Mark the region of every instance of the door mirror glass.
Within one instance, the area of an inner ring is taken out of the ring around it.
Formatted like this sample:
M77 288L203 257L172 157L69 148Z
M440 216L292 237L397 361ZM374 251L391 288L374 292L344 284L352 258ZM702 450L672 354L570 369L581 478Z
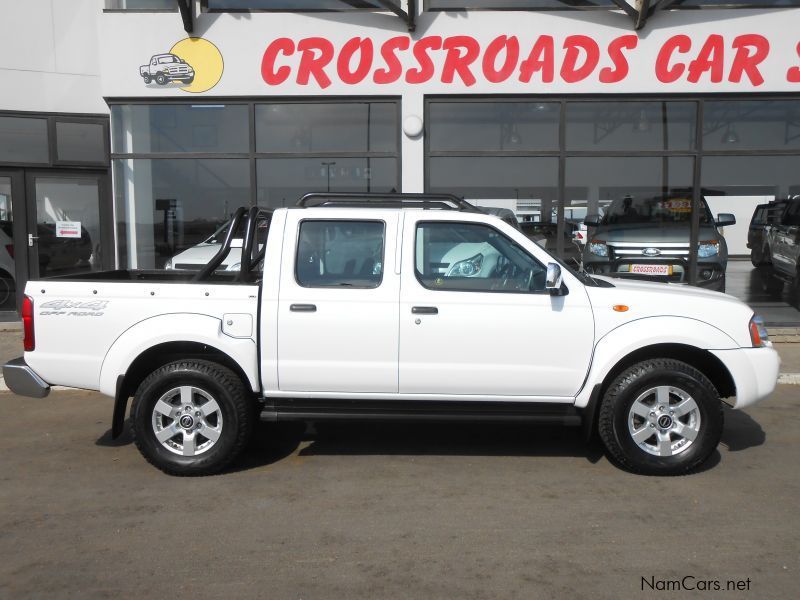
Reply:
M546 288L552 293L556 293L560 292L563 280L561 269L557 263L548 263L546 277Z
M727 226L731 226L736 224L736 219L734 215L730 213L719 213L716 220L716 225L720 227Z

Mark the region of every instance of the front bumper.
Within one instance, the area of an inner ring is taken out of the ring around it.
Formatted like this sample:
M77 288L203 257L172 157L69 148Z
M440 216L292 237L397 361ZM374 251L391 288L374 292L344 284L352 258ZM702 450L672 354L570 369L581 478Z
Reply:
M27 396L37 398L44 398L50 393L50 386L37 374L27 365L23 357L10 360L3 367L3 374L6 385L13 392L19 395Z
M589 274L594 274L649 281L671 283L688 283L689 263L684 257L662 257L655 259L645 257L639 258L626 257L622 258L615 257L611 259L584 253L583 260L584 267ZM715 290L721 290L724 286L725 265L716 262L698 262L698 286ZM630 273L632 264L643 265L669 265L673 274L664 276Z
M728 400L738 409L752 405L771 394L776 387L780 365L780 358L778 354L771 346L755 348L743 348L728 350L711 350L712 354L719 358L732 376L736 389L736 397Z

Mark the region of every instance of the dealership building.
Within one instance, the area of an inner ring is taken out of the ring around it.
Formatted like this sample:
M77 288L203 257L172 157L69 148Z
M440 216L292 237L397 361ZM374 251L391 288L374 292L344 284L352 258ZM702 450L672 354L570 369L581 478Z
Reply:
M685 269L670 270L670 278L699 283L725 275L702 267L698 252L707 211L734 214L737 223L721 228L731 256L749 256L747 229L755 207L800 193L800 0L361 0L30 0L23 3L0 0L0 91L0 255L0 279L10 291L37 277L113 268L159 269L177 266L173 258L207 238L240 206L289 207L305 192L447 192L481 205L511 208L520 220L539 225L548 247L565 258L583 247L584 219L655 198L680 221L686 215ZM13 315L18 295L11 292L2 308Z

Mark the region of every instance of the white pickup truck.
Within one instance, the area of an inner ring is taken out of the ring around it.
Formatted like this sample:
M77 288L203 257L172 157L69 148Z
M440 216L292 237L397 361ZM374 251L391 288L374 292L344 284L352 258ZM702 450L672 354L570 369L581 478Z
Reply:
M674 284L621 281L575 273L511 226L451 196L309 194L293 208L270 211L239 209L216 257L200 272L115 271L29 282L23 307L26 354L3 367L7 386L16 393L43 398L52 384L89 389L114 397L113 435L121 433L129 397L133 396L131 422L137 446L148 461L169 474L205 475L225 468L243 448L258 417L268 421L342 419L508 419L584 425L587 436L597 430L613 460L629 471L651 474L681 474L701 464L716 449L723 427L722 397L735 408L747 407L773 392L780 363L760 321L746 305L724 294ZM231 250L233 230L245 222L239 273L218 269Z

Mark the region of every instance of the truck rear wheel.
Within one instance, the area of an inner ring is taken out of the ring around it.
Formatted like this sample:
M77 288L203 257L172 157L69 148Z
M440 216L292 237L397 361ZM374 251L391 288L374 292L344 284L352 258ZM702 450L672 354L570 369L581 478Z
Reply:
M718 445L723 430L723 417L721 401L714 386L702 373L685 363L671 359L651 359L631 366L616 378L605 393L601 406L598 426L600 435L611 457L628 471L651 475L674 475L685 474L706 461Z
M150 374L140 385L135 395L131 412L134 440L142 455L152 464L168 474L181 476L214 474L223 469L236 458L248 441L253 427L253 407L240 378L229 369L213 362L201 360L186 360L169 363Z
M145 84L150 84L152 81L152 79L150 75L149 74L145 74L144 73L143 78Z

